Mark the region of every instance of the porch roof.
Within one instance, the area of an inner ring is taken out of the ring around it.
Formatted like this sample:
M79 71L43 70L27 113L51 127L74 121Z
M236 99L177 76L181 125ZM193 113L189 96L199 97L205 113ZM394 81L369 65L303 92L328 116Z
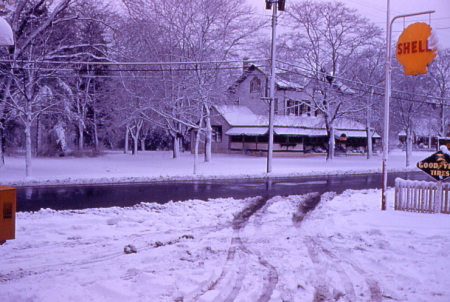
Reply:
M268 127L232 127L224 134L229 135L248 135L252 136L257 135L265 135L268 131Z
M341 134L345 134L347 138L348 137L361 137L366 138L367 136L367 132L364 130L346 130L336 129L335 131L335 135L337 136L341 136ZM380 137L375 131L373 134L374 139L375 138L380 138Z
M282 135L292 135L313 136L326 136L327 134L326 130L324 129L312 129L293 127L274 127L274 130L275 134Z

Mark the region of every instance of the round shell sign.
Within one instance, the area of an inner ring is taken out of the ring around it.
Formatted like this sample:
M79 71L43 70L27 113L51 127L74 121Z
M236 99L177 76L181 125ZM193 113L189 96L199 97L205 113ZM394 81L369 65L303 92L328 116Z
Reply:
M437 49L433 40L432 29L428 24L422 22L418 22L408 26L401 34L398 40L396 50L396 59L404 66L404 75L411 75L426 74L428 65L436 56Z

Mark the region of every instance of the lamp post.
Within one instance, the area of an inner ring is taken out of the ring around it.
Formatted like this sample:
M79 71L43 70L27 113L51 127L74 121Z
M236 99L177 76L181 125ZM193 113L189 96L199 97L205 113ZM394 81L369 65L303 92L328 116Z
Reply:
M274 135L274 127L275 87L275 78L276 74L275 70L276 52L276 37L277 15L278 10L284 11L285 7L285 0L266 0L266 9L272 9L272 30L271 53L271 64L269 82L269 135L268 144L267 163L267 167L266 172L269 173L272 171L273 145Z
M392 27L393 23L396 19L401 18L426 14L434 13L436 11L430 11L408 14L395 16L391 21L390 18L390 2L391 1L387 0L387 4L386 45L385 79L385 89L384 112L384 123L383 146L382 171L382 193L381 210L386 210L387 190L387 162L388 158L389 136L389 107L391 92L391 65L392 31Z
M14 45L14 41L12 29L8 22L2 17L0 17L0 46L12 46Z

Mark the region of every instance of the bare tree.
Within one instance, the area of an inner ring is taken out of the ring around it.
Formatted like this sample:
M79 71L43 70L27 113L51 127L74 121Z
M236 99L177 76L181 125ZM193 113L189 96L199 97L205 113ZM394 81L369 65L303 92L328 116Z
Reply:
M23 121L25 127L26 157L26 175L31 176L32 139L31 137L33 122L37 120L37 140L38 152L42 140L41 121L45 116L55 119L53 129L56 134L58 145L62 148L67 148L67 141L65 137L66 123L61 116L68 114L69 119L75 115L71 107L78 99L80 89L84 92L83 99L91 99L91 91L75 85L68 79L73 78L73 73L68 73L67 68L72 63L66 63L67 60L84 60L105 58L105 42L89 40L86 36L99 34L91 28L81 28L80 22L88 23L93 22L97 24L100 20L95 20L92 13L95 7L91 5L90 16L82 16L80 8L88 2L80 1L71 7L75 0L63 0L56 2L44 0L25 0L18 1L7 16L13 30L16 44L5 56L10 59L2 65L3 80L1 89L2 97L0 104L0 114L10 111Z
M196 125L202 129L198 134L205 133L206 148L205 161L211 161L211 138L212 130L210 122L210 107L221 100L220 96L227 86L222 80L220 69L224 66L221 61L238 58L250 39L256 37L263 23L256 21L253 9L239 0L208 0L194 1L160 0L134 1L126 1L135 20L142 24L147 20L152 20L147 40L151 40L153 53L147 55L154 58L155 54L159 54L158 61L180 62L179 66L173 65L161 65L161 70L170 70L164 75L170 78L170 94L165 93L165 98L169 111L162 110L159 106L158 111L167 120L172 119L175 124L180 123L184 125ZM167 125L174 137L174 147L178 146L176 142L180 135L179 126ZM179 105L188 105L198 109L197 114L192 115L192 110L181 109ZM189 119L183 122L180 121L180 111L189 112ZM196 64L205 61L216 61L216 64ZM192 62L184 66L181 62ZM155 50L155 45L161 46ZM190 118L195 116L196 121ZM181 80L178 84L175 80Z
M448 48L439 51L438 55L430 65L428 71L431 78L434 89L434 96L436 96L435 103L438 105L439 115L438 119L439 125L437 133L441 136L445 136L449 133L448 126L449 119L448 118L450 102L449 97L450 99L450 49Z
M63 0L52 6L49 1L26 0L17 3L8 17L15 37L15 46L7 55L12 63L5 64L5 75L2 90L3 93L0 111L1 113L5 112L5 106L9 105L11 109L17 112L23 122L25 127L26 157L26 176L31 177L31 159L32 155L31 136L31 126L34 119L43 111L53 106L52 102L48 103L46 102L52 99L48 97L50 89L48 85L45 85L42 79L42 74L46 73L45 69L38 66L35 62L43 59L45 55L49 50L49 43L53 38L58 23L66 20L62 13L70 4L72 0Z
M380 134L382 130L382 102L381 100L383 91L380 85L384 82L384 55L382 43L379 43L377 47L365 49L357 58L357 62L347 75L352 81L352 86L357 91L360 96L359 101L364 104L365 110L361 111L356 115L350 117L361 122L366 125L367 139L367 158L370 159L372 155L373 146L372 145L372 139L375 128Z
M406 167L410 166L413 146L413 142L415 134L415 130L425 130L431 126L425 125L421 122L425 122L428 124L433 123L433 120L426 114L432 111L432 106L427 96L429 94L430 84L425 75L421 75L412 77L399 75L394 78L398 79L393 83L395 89L393 95L393 99L391 111L393 114L393 121L396 127L405 132L406 140L405 144L406 158Z
M359 94L342 80L348 77L358 58L364 50L375 47L377 40L381 34L381 30L364 18L360 17L355 10L345 7L343 3L337 2L316 2L308 0L293 4L287 12L285 24L292 29L282 37L284 51L294 62L308 71L308 77L312 80L308 80L309 94L313 106L322 112L327 130L328 136L328 148L327 159L333 159L335 138L334 133L335 123L338 118L351 115L363 109L361 102L357 102Z

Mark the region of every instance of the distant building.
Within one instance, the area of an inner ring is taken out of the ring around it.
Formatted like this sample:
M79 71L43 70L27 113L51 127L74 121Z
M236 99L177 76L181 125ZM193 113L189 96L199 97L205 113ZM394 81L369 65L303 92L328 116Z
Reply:
M439 137L436 130L438 127L435 119L430 118L415 118L413 126L411 130L412 148L415 150L438 150L438 141ZM398 139L400 143L400 147L405 150L406 146L406 132L407 131L403 130L398 133Z
M214 106L212 119L213 135L212 151L216 153L245 153L255 155L264 155L268 148L268 105L267 101L268 89L268 76L256 66L250 65L229 89L229 105ZM297 156L317 154L325 154L328 146L327 133L322 115L320 111L312 107L304 88L299 85L276 79L274 133L274 156ZM339 152L346 154L361 154L366 151L367 141L367 133L365 125L349 119L338 119L335 124L336 147ZM380 136L374 132L372 139L375 145L379 142Z

